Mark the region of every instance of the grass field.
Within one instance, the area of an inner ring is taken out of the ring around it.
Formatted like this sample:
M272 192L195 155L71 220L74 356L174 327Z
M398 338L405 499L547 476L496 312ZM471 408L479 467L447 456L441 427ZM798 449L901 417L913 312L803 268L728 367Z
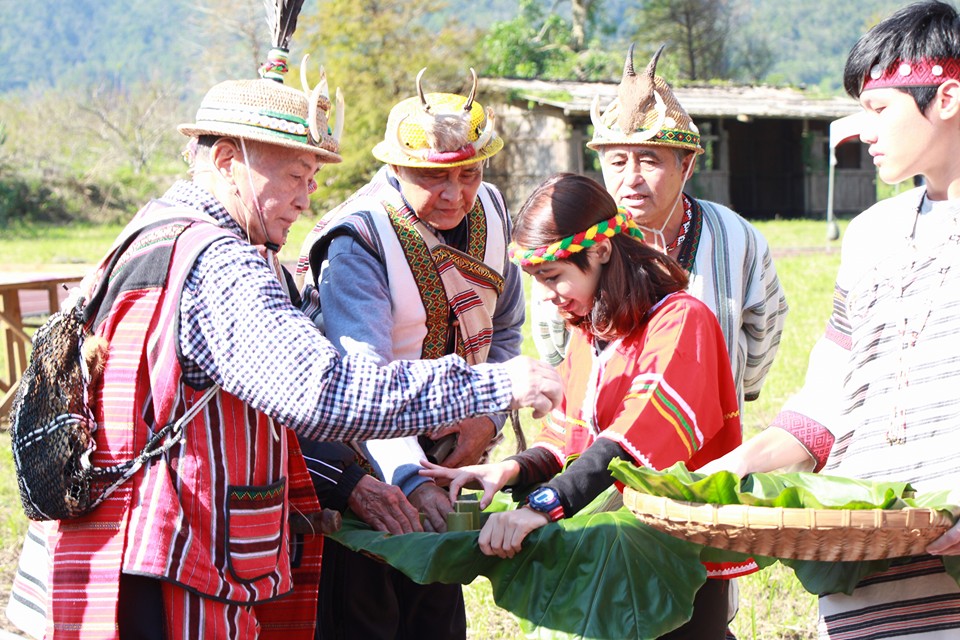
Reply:
M757 224L771 244L790 309L778 356L765 384L761 399L745 406L744 425L748 436L765 427L782 404L802 384L808 352L822 330L831 308L833 280L839 263L839 243L826 244L824 223L815 221L771 221ZM816 598L803 590L790 572L777 566L741 580L741 609L732 627L741 640L803 640L816 637ZM57 228L21 226L0 230L0 269L22 271L55 269L58 265L93 262L104 252L119 231L119 227L74 226ZM8 591L26 522L19 508L8 435L0 432L0 582L4 593ZM520 635L513 619L494 604L487 580L481 579L465 588L469 633L472 639L512 638ZM281 258L286 264L295 261L297 250L311 224L302 221L295 226ZM528 335L524 348L527 354L536 355ZM502 444L501 455L512 453L512 443ZM530 435L537 426L527 420L524 428ZM0 629L13 630L1 615ZM0 368L6 365L0 349Z

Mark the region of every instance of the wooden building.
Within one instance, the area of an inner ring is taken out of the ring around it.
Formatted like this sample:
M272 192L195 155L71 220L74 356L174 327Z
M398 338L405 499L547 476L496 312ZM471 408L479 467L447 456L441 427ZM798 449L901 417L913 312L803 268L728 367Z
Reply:
M801 90L764 87L704 86L675 88L675 94L700 129L705 151L686 190L694 196L723 203L751 219L822 217L826 213L829 158L829 123L859 110L852 98L811 98ZM505 150L493 158L485 176L502 190L512 211L516 211L532 190L546 177L560 171L583 173L602 182L597 155L584 145L593 137L589 110L594 96L599 93L601 110L616 96L616 84L503 79L483 79L480 87L482 102L495 110L498 131L505 140ZM845 144L837 150L835 213L857 213L876 201L875 171L865 144Z

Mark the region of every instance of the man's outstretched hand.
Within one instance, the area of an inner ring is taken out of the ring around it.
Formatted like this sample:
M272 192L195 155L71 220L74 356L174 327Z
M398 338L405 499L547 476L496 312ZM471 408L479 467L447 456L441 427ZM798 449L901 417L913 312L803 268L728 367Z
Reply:
M518 356L504 363L512 382L513 399L510 410L528 407L533 408L533 417L538 419L543 417L559 404L562 398L562 385L558 374L551 366L526 356Z

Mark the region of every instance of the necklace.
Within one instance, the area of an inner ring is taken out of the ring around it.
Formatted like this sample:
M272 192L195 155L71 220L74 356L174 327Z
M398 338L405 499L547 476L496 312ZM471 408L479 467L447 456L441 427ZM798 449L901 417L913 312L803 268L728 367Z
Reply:
M684 194L683 198L684 212L678 235L674 240L665 247L664 253L668 253L680 246L689 230L692 220L692 207L689 199Z
M908 268L901 270L897 292L897 309L902 315L897 316L897 333L899 340L898 367L896 378L896 393L891 419L886 435L886 440L889 446L906 444L907 413L901 399L910 385L909 366L906 361L908 352L915 347L928 322L934 308L938 294L943 286L951 266L950 264L941 265L937 271L939 278L938 282L927 285L927 296L922 305L910 304L905 301L907 289L921 279L921 270L934 265L941 254L921 256L916 243L916 233L917 225L926 196L925 191L916 207L913 223L905 239L906 244L915 254ZM960 243L960 234L955 232L949 236L949 240L955 243ZM916 307L917 313L911 317L908 310Z

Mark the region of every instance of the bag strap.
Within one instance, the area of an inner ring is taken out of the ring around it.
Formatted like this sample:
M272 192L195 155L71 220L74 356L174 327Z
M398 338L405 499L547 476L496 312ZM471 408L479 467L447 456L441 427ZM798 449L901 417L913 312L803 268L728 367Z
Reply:
M83 319L85 326L93 319L107 291L110 275L120 259L138 235L149 227L177 220L189 220L200 221L219 226L219 221L207 214L184 206L180 206L161 200L152 200L143 207L115 240L98 264L100 277L89 297L85 306ZM168 209L168 211L150 216L152 209Z

